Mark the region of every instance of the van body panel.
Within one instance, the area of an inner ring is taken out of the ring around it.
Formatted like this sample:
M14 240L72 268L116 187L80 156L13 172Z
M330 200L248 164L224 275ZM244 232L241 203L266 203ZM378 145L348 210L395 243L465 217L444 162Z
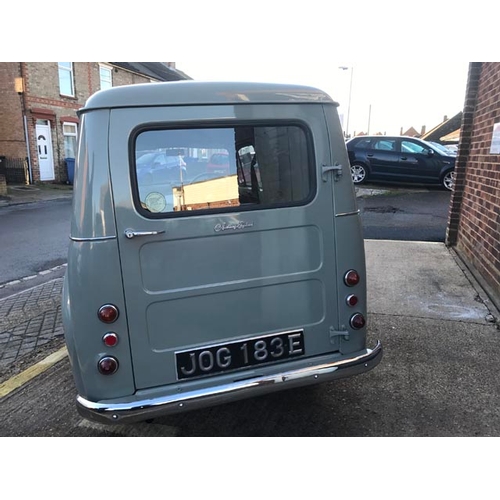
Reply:
M337 104L327 94L318 89L311 87L277 83L277 84L237 82L213 82L184 81L180 82L169 82L167 87L163 85L139 84L132 86L117 87L103 91L97 92L88 99L83 112L91 111L89 110L170 105L168 106L176 106L196 105L199 110L199 105L266 103L274 104L297 103L324 103Z
M196 110L196 120L186 120L193 108L113 109L110 120L110 166L116 212L118 242L124 274L123 278L135 380L138 389L176 383L175 364L176 353L188 346L207 346L237 339L253 338L283 331L303 329L306 357L338 351L340 339L330 336L330 329L337 330L339 326L336 308L327 307L326 298L333 304L337 303L335 248L334 223L331 216L333 201L333 180L318 183L319 166L331 163L323 109L322 105L296 106L245 105L241 106L206 106ZM182 117L182 127L218 124L222 120L226 123L299 122L310 130L316 190L309 203L299 206L226 213L218 213L152 220L139 215L132 191L134 187L123 173L123 165L130 163L130 138L141 121L166 128L178 126ZM124 233L130 228L140 231L161 233L150 237L127 239ZM217 231L217 227L230 227L236 220L244 228L237 230Z
M82 116L81 129L79 137L78 158L77 157L78 170L75 174L73 189L73 208L71 222L71 235L73 239L103 238L116 236L116 232L111 187L109 173L107 132L109 124L109 110L100 110L91 114Z
M287 275L296 275L317 271L321 267L324 256L320 229L315 226L272 229L242 233L224 233L186 239L145 243L141 248L139 256L143 289L150 293L179 291L184 288L190 291L215 285L221 286L245 280L249 281L276 278ZM227 266L227 254L239 256L239 266ZM155 262L162 268L171 267L170 273L158 273L157 266L150 266L151 262ZM186 261L191 263L192 272L186 273L183 268ZM287 249L285 259L276 249ZM225 252L220 252L223 245Z
M335 223L337 238L336 255L339 270L356 269L361 277L361 282L354 292L359 300L355 307L355 311L362 311L366 318L367 304L367 292L365 256L364 243L353 245L345 244L350 241L364 241L362 233L362 225L359 212L335 218ZM366 347L367 326L357 329L349 329L349 320L353 313L353 309L343 299L353 293L353 289L347 286L343 280L339 280L339 288L338 315L341 331L349 331L348 335L340 336L340 349L343 354L347 354L355 352Z
M135 392L128 335L120 335L120 341L113 349L113 355L119 359L120 368L115 377L104 377L97 371L97 365L100 358L110 353L103 342L104 334L111 332L127 332L126 310L121 279L121 269L116 238L108 240L80 241L70 241L68 256L68 264L63 287L63 322L65 329L65 337L78 392L86 398L97 399L129 395ZM105 324L98 320L98 311L101 306L111 302L118 308L119 315L116 321L111 324Z
M381 360L382 347L366 348L366 327L352 319L366 317L366 277L363 236L335 101L321 91L309 87L244 83L173 82L112 88L93 95L79 113L82 120L75 174L71 238L63 294L63 324L78 395L77 409L87 418L113 422L142 419L152 414L172 412L361 373L372 369ZM109 324L98 318L97 310L108 303L119 309L118 319ZM99 373L99 363L110 358L116 362L112 374ZM344 278L349 270L357 271L359 284L348 283ZM219 167L197 171L215 157L222 159ZM105 345L105 334L116 333L117 344ZM358 301L349 305L346 299L355 293Z

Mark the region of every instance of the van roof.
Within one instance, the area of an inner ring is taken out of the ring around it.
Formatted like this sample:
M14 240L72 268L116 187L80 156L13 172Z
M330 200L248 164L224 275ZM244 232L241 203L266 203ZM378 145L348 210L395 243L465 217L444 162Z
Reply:
M79 114L93 109L176 105L227 104L263 103L267 104L280 103L327 103L338 105L328 94L316 88L302 85L271 83L241 82L206 82L189 80L191 81L180 81L129 85L115 87L97 92L90 97L83 108L79 110Z

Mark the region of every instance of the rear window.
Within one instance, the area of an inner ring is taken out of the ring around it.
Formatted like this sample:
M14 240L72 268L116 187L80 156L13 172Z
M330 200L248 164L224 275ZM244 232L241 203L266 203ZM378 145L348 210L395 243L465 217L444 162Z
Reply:
M370 148L371 143L371 139L367 138L363 138L358 140L353 144L354 148L359 149L366 149Z
M218 128L160 129L142 131L135 137L132 171L136 187L135 200L140 211L150 217L177 216L203 211L225 211L284 206L306 203L313 195L313 177L311 146L306 130L299 125L276 125L272 126L242 126Z

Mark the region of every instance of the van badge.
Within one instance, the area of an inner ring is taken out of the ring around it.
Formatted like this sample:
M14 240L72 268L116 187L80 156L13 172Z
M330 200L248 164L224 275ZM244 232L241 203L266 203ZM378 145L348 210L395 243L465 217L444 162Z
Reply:
M229 230L236 230L243 229L249 227L253 227L253 223L249 222L235 221L237 222L225 223L227 222L220 223L215 225L214 230L216 233Z

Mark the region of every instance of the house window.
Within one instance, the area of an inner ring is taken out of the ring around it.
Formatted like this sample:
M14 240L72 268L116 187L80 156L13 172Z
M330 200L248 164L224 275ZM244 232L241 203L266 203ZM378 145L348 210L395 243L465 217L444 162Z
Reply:
M73 97L75 96L74 88L73 67L73 62L58 62L60 94Z
M107 89L112 87L112 68L111 68L107 66L99 65L100 79L100 89Z
M77 124L73 123L64 122L63 125L64 147L64 152L65 158L76 158L77 148Z

